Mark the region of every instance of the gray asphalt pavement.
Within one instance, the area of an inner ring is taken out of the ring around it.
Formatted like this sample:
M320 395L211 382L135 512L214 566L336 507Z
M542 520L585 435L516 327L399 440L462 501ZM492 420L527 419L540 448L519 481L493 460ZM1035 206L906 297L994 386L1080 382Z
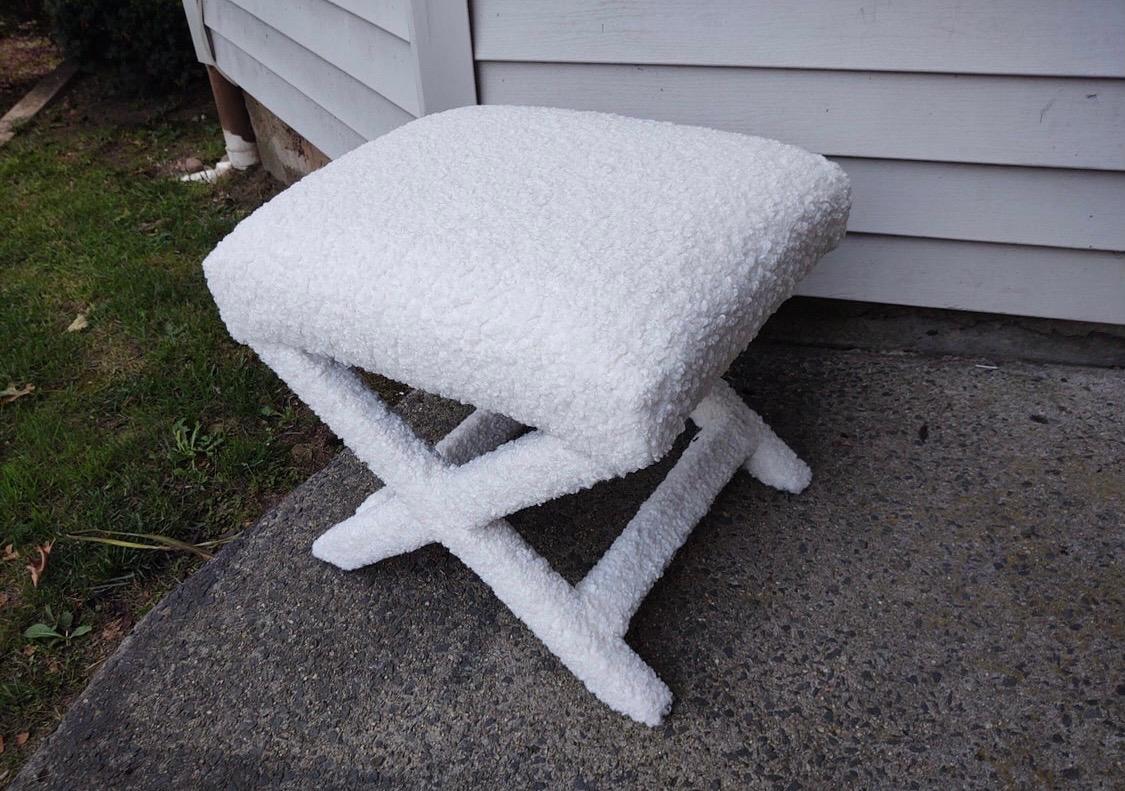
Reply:
M737 389L814 468L814 484L799 497L775 493L741 473L727 488L636 616L628 640L671 686L677 701L664 726L651 730L615 714L593 699L459 561L435 546L355 573L340 572L310 557L313 537L350 513L376 483L349 454L339 457L153 610L109 662L13 785L17 789L404 788L528 788L1121 787L1125 725L1125 371L1106 369L766 345L746 353L728 376ZM658 467L519 514L514 525L569 578L577 579L614 537L662 473ZM411 397L405 407L412 421L433 438L449 428L460 408L430 398Z

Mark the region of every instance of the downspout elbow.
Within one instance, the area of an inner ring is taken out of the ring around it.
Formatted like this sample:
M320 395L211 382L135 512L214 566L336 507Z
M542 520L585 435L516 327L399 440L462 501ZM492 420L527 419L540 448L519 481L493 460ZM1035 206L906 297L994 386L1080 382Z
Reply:
M234 169L244 170L260 162L254 133L242 89L230 81L213 66L207 65L207 71L224 137L228 160Z

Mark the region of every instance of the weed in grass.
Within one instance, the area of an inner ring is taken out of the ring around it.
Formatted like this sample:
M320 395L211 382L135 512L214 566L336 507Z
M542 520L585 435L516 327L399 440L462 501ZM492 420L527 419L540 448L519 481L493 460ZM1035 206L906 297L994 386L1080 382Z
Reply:
M174 474L187 476L199 483L206 482L207 474L197 462L201 460L205 463L213 460L219 447L223 444L224 438L221 432L222 427L218 426L214 433L204 433L198 420L189 428L186 423L185 419L181 417L172 425L172 443L167 451L167 455L174 468Z
M52 647L61 641L69 646L70 642L89 633L93 629L89 624L75 625L73 613L69 610L64 610L56 616L53 612L51 606L44 607L46 621L33 624L24 631L23 636L29 640L36 640L45 641L48 647Z

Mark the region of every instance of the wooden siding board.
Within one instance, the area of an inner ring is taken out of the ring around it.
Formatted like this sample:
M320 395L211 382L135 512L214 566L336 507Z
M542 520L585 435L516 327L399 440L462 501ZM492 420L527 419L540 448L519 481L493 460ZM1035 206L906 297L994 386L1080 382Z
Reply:
M478 87L481 103L539 104L605 111L731 130L781 139L827 155L1092 169L1125 170L1125 81L954 75L671 66L478 62Z
M346 10L358 17L391 33L405 41L410 41L410 0L326 0L330 3Z
M1125 324L1125 255L1107 252L850 234L837 250L825 257L799 286L798 294L876 302L969 310L1120 324Z
M837 162L848 172L853 187L853 207L849 224L851 230L872 233L1119 251L1125 250L1125 173L869 159L836 158Z
M412 114L419 115L419 109L411 47L409 43L376 25L363 21L350 12L324 0L286 0L285 4L271 0L230 0L237 6L348 74Z
M346 73L226 0L205 0L205 19L214 36L220 35L259 62L267 65L274 73L366 139L373 139L412 119L412 115Z
M961 0L900 0L894 3L843 3L836 0L643 0L473 0L474 49L478 60L674 64L1070 76L1125 77L1125 4L1118 0L1000 0L966 3Z
M218 68L240 86L276 114L287 124L331 158L340 156L365 142L363 136L349 127L272 71L218 33L212 32L212 40Z

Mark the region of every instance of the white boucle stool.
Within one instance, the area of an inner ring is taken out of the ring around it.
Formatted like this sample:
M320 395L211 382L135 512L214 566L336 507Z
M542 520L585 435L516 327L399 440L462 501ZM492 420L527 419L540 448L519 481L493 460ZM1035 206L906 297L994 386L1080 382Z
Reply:
M680 546L739 466L769 486L798 493L810 482L810 470L719 377L816 261L842 239L849 207L849 185L841 169L819 156L771 140L601 114L539 108L484 106L458 109L417 120L353 151L293 186L243 221L205 261L205 275L232 336L250 345L387 485L314 543L315 556L349 570L438 541L469 566L600 700L642 723L656 726L671 707L670 690L623 639L630 619ZM504 516L649 465L666 454L689 418L700 430L666 478L583 581L571 586L511 528ZM365 386L352 368L371 370L478 408L434 449L427 446Z

